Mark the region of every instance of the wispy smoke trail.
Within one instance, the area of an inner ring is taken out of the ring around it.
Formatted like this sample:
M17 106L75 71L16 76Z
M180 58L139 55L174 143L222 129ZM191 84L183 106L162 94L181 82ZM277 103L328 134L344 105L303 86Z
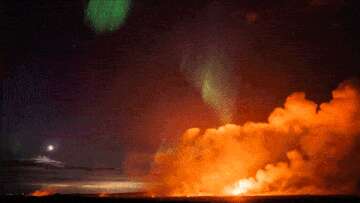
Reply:
M219 20L225 13L225 9L220 5L215 2L209 5L195 21L196 23L192 25L193 34L189 35L186 31L186 37L181 44L182 58L181 69L186 77L198 90L201 94L203 101L213 109L218 115L220 120L223 124L231 122L236 111L235 107L237 90L235 85L236 80L234 76L234 63L232 59L233 49L234 45L230 36L224 33L227 28L226 24Z
M193 48L188 49L184 55L181 68L189 80L200 92L204 102L213 108L219 116L222 123L227 123L231 122L235 111L236 91L233 86L232 68L225 52L218 47L214 46L209 46L208 51L204 48L199 50L200 49Z

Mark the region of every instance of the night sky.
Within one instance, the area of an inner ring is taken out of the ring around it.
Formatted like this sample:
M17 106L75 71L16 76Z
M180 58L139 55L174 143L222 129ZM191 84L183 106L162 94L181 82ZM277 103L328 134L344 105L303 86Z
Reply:
M232 1L170 1L156 0L132 1L126 20L116 30L102 33L96 32L85 18L85 11L88 1L5 1L0 3L1 36L0 41L0 66L2 82L0 160L28 158L43 155L74 165L97 167L123 167L127 164L146 165L155 151L165 143L171 143L186 129L192 127L216 127L222 124L216 112L204 102L199 91L187 78L181 68L184 52L194 55L205 51L212 46L225 50L226 57L233 70L233 88L237 93L233 123L241 124L248 120L264 121L273 108L282 105L287 95L295 91L305 91L308 98L321 102L329 100L331 91L342 81L359 77L360 69L360 8L358 1L334 0L298 0L268 1L254 0ZM45 147L50 144L55 146L55 151L47 152Z

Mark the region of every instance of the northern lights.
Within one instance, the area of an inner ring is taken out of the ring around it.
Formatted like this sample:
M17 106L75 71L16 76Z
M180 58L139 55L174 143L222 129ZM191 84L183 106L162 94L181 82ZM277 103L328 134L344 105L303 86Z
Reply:
M112 32L116 30L123 24L124 24L130 8L131 0L90 0L87 7L85 11L87 20L88 20L91 26L94 30L97 33Z

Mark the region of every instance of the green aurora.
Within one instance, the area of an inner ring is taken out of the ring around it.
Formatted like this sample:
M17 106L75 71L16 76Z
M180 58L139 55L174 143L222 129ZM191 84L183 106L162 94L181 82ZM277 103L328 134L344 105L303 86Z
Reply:
M89 23L96 33L112 32L116 30L125 23L126 18L130 9L131 0L89 0L88 5L85 12L86 18Z

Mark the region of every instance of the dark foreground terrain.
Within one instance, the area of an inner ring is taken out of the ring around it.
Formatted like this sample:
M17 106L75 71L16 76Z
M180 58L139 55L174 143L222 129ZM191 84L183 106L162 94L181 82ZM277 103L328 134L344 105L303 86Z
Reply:
M160 198L126 196L118 195L114 195L106 197L100 197L92 195L53 195L51 196L40 197L22 196L0 196L0 202L62 202L66 203L75 202L164 202L162 203L171 202L229 202L264 203L285 203L289 202L294 203L305 203L309 202L324 203L360 203L360 197L356 196L260 196L224 197L172 197L168 197Z

